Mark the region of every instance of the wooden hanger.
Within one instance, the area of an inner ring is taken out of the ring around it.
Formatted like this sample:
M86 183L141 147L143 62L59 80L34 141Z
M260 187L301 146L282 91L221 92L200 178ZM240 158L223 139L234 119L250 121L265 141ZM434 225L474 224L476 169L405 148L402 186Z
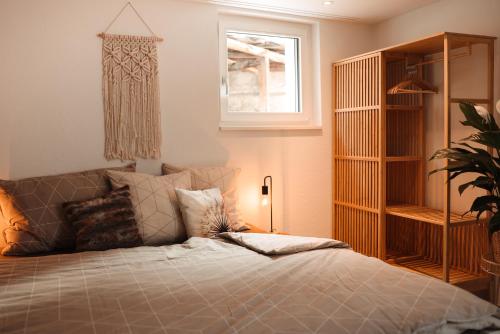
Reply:
M389 89L388 88L387 94L395 95L396 94L438 94L438 89L427 81L420 79L415 76L412 76ZM443 57L435 59L431 59L426 61L415 61L415 59L411 59L410 55L405 55L405 65L407 70L411 70L416 72L417 67L432 64L443 61ZM465 47L467 51L450 56L450 60L473 55L472 54L472 47L470 43L467 43ZM418 89L411 89L412 86L420 88Z
M438 93L438 89L428 82L424 80L415 77L411 77L399 83L392 87L393 88L388 89L387 94L393 95L398 94L425 94L429 93L436 94ZM419 89L410 88L412 87L416 87Z

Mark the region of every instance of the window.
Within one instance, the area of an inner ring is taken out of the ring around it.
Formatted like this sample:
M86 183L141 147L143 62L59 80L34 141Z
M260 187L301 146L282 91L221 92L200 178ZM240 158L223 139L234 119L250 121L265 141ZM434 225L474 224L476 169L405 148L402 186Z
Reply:
M227 60L228 112L300 112L300 102L299 49L300 39L296 37L291 37L230 31L226 32Z
M220 53L220 73L221 77L220 96L221 118L220 125L221 129L290 129L319 128L321 124L321 116L319 62L319 48L317 24L309 22L291 22L258 17L229 15L220 15L219 35Z

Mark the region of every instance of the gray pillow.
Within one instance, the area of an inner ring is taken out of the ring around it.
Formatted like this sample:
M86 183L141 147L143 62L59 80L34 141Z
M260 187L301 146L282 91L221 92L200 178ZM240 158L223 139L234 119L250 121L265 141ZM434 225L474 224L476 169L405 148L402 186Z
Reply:
M75 244L75 236L71 225L65 222L62 206L63 202L85 200L101 196L110 191L111 187L105 173L107 169L97 169L88 171L50 176L35 177L13 181L6 181L0 180L0 214L7 225L2 231L5 246L2 251L2 255L23 255L63 249L73 249ZM123 171L135 171L135 163L114 169Z

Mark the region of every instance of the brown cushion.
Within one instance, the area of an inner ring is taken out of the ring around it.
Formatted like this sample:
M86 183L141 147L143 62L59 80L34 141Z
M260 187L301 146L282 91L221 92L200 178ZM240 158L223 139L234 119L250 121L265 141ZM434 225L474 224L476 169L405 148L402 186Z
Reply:
M204 190L212 188L219 188L222 194L224 202L224 207L226 214L230 221L231 225L239 231L247 230L248 229L242 219L238 208L237 185L237 178L241 171L239 168L223 167L179 167L164 163L162 166L162 171L163 175L167 175L184 171L189 171L192 177L191 184L192 190Z
M74 233L70 224L65 223L62 203L69 201L81 201L101 196L110 191L111 187L105 173L107 168L59 175L37 177L11 181L0 180L0 213L9 226L2 231L3 238L6 245L2 251L2 255L20 255L51 251L57 249L70 249L74 247L75 239ZM115 168L116 170L129 171L135 171L135 164L131 164L124 167Z
M80 251L97 250L103 250L117 248L135 247L144 244L138 230L130 197L130 191L128 186L125 186L100 197L84 201L75 201L63 203L63 208L67 221L73 225L76 237L76 249Z

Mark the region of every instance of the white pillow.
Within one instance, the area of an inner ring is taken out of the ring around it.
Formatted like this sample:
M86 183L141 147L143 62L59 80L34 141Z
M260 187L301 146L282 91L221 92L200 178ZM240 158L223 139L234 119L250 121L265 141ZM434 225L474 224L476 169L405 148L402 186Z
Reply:
M223 198L225 211L235 229L239 231L248 230L244 222L238 209L237 182L238 176L241 171L239 168L223 167L179 167L164 163L162 166L162 171L164 175L167 175L181 172L186 170L191 172L192 180L191 179L192 190L202 190L214 188L219 188Z
M219 188L214 188L194 191L175 188L183 219L188 237L215 237L218 233L225 232L229 232L233 231L232 224L225 213L223 197Z

